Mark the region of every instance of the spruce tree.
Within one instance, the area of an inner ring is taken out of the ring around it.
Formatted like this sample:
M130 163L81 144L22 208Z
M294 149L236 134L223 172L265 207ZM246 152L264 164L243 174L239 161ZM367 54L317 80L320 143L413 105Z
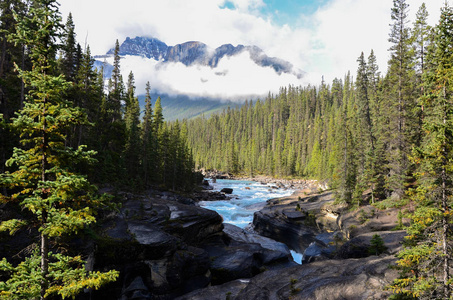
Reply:
M140 163L141 141L139 128L140 122L140 108L138 99L135 95L135 82L133 73L130 72L127 85L127 98L125 115L126 137L126 141L124 151L124 159L128 175L128 178L132 179L137 184L140 178Z
M61 66L62 72L65 76L66 80L73 82L75 81L76 71L78 58L76 41L75 26L73 22L72 14L70 13L67 18L67 20L65 28L65 32L62 37L63 42L62 49Z
M426 23L429 15L424 2L418 10L416 15L416 19L414 23L413 34L412 36L415 50L416 66L417 72L419 76L419 82L426 67L426 61L427 48L429 47L431 31L431 27Z
M374 132L371 114L369 93L370 89L369 74L369 70L366 63L363 51L357 61L359 64L355 84L356 88L355 92L358 111L357 118L358 125L357 128L357 158L359 159L358 166L359 166L358 170L357 191L358 197L361 197L362 192L367 188L369 184L375 176L375 138L373 132ZM372 193L374 192L372 187Z
M69 86L63 75L57 75L56 53L59 47L57 42L61 37L61 20L56 2L52 0L38 0L32 2L28 16L18 20L16 33L12 37L15 43L23 43L27 46L33 65L31 71L18 69L19 74L29 91L24 107L13 121L12 126L20 132L22 148L15 148L13 155L7 162L8 166L17 165L16 172L0 174L0 183L15 192L10 196L1 195L1 201L16 203L24 210L28 210L33 217L29 219L11 219L1 223L0 229L13 234L25 225L37 225L39 232L39 248L29 257L15 267L4 259L0 263L0 269L7 274L7 280L0 283L0 296L4 299L46 299L52 296L72 297L86 288L99 288L102 284L115 280L118 275L117 271L103 272L87 272L80 257L71 257L52 250L51 241L55 242L58 237L77 232L95 221L93 214L96 208L102 203L103 199L95 196L95 189L84 176L75 173L72 166L84 161L93 162L93 152L85 150L83 146L76 149L65 147L65 134L71 126L87 123L86 115L78 108L62 97Z
M399 258L398 264L402 271L402 278L395 281L393 285L394 292L422 298L451 299L453 279L451 274L452 252L451 227L453 215L451 211L452 207L453 157L453 58L453 8L445 4L441 11L440 23L435 30L434 46L427 56L429 63L423 78L424 95L420 99L424 107L423 129L424 135L421 145L413 150L413 161L418 166L417 187L413 194L416 206L411 225L408 229L408 237L405 249L398 254Z
M152 107L150 91L151 89L149 80L146 85L145 94L145 110L141 126L142 132L142 145L143 147L142 162L144 181L145 188L149 185L152 176L151 175L153 171L153 161L155 158L155 149L154 144L155 136L153 130L153 120L154 116Z
M387 159L389 172L387 178L387 187L390 193L395 197L399 199L404 195L406 184L410 175L410 165L409 160L410 148L419 132L417 128L418 121L414 115L415 109L414 88L413 83L412 54L410 47L410 32L407 25L408 21L408 5L405 0L393 0L394 6L391 11L392 21L389 41L393 44L390 49L391 55L389 62L389 69L386 80L388 81L388 94L384 103L382 103L384 109L388 111L386 124L389 126L386 128L387 134Z

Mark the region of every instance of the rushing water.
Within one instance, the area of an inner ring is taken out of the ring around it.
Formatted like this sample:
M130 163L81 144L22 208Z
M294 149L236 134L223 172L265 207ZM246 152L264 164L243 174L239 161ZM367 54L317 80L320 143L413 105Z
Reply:
M200 202L200 205L205 208L218 212L223 218L225 223L230 223L239 227L243 228L253 221L253 216L254 212L260 210L265 204L268 199L287 196L291 195L295 191L290 189L274 189L272 184L263 184L254 181L232 180L224 180L218 179L215 184L210 181L210 183L217 192L224 188L232 188L233 190L232 199L216 201L206 201Z
M265 204L268 199L289 196L295 191L291 189L277 189L273 188L273 184L263 184L254 181L232 180L224 180L218 179L214 184L211 180L210 183L217 192L224 188L232 188L233 190L232 199L215 201L203 201L199 203L202 207L218 212L223 218L225 223L229 223L237 226L241 228L245 227L253 221L253 216L254 212L260 210ZM303 255L291 251L296 262L300 263Z

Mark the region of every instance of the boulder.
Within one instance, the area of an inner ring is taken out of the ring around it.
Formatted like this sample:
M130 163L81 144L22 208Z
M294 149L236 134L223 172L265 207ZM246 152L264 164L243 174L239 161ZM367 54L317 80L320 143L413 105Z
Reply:
M250 278L266 269L282 268L295 265L287 246L267 238L258 236L257 234L249 233L240 228L230 224L224 224L224 232L211 236L201 247L209 254L211 261L212 285L222 284L226 282L242 278Z
M362 234L355 237L343 244L337 252L336 257L345 259L348 258L354 258L367 257L373 254L368 251L371 245L371 240L375 234L378 234L382 239L386 248L384 253L393 255L399 252L402 248L402 242L407 232L403 230L398 231L389 231L371 232Z
M122 294L120 300L137 299L144 299L142 300L152 299L151 293L147 287L144 283L142 278L140 277L136 277L127 287L123 289Z
M299 193L286 197L278 199L271 199L267 201L266 206L259 211L254 213L253 224L253 230L258 234L275 239L277 241L284 243L297 252L302 254L309 245L317 240L316 236L321 232L326 231L333 232L340 229L337 223L338 214L334 213L329 209L325 209L334 202L332 192L327 192L319 195L302 197L303 193Z
M211 281L211 259L206 251L196 245L201 244L212 235L222 233L223 226L221 217L216 212L192 205L183 204L177 201L175 196L171 194L161 194L155 197L149 196L145 197L128 195L118 213L112 214L104 221L97 244L94 260L94 269L115 269L120 271L120 277L114 286L97 292L93 299L154 299L158 297L171 299L183 294L209 285Z
M223 188L220 192L227 194L231 194L233 193L233 189L231 188Z
M287 245L276 241L266 237L261 236L255 233L249 232L243 229L238 227L231 224L225 223L224 226L224 232L232 239L238 242L258 244L264 249L261 252L263 264L269 264L278 261L284 261L291 260L291 255L290 250Z
M292 214L289 219L281 210L275 209L269 205L260 211L254 213L253 226L254 231L263 236L272 238L287 245L289 247L297 252L302 253L315 239L318 232L317 228L310 226L306 226L307 222L300 222L299 218L293 218Z
M306 248L303 254L302 264L313 263L311 262L326 260L332 258L332 255L336 248L333 246L328 246L318 241L315 241L310 244L308 248Z

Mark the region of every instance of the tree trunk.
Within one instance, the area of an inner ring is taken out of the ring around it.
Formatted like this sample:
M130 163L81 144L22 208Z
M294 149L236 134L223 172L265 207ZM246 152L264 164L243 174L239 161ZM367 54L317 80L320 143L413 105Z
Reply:
M47 278L48 273L49 255L49 241L46 235L42 234L41 235L41 272L42 276L41 289L40 295L41 293L41 300L46 299L45 295L49 284ZM45 216L43 212L43 220Z
M45 294L49 284L47 279L48 273L49 257L49 241L47 237L44 232L41 235L41 273L42 277L41 288L41 300L46 299ZM42 170L41 178L44 183L47 181L47 175L46 171L48 170L47 151L49 144L47 132L46 111L47 100L48 99L44 98L43 105L43 116L42 114L43 122L42 149ZM42 227L46 229L47 217L47 209L43 207L42 215ZM46 203L48 195L48 191L44 189L42 197L43 205L41 206L46 207Z
M446 145L444 143L442 150L442 169L441 173L442 187L442 210L441 208L442 215L442 228L441 232L442 236L442 244L443 264L443 275L444 295L446 299L450 299L450 287L448 281L450 276L449 271L449 257L447 241L448 237L448 222L446 214L449 210L448 204L447 187L447 174L446 167L448 166ZM448 108L444 107L444 114L443 123L445 127L447 120L447 109ZM446 87L444 85L443 90L444 101L447 101ZM446 102L444 105L446 106Z

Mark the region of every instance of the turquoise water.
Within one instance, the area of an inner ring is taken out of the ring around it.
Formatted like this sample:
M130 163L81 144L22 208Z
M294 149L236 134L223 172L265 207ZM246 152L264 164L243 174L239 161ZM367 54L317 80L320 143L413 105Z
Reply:
M239 227L243 228L252 223L254 212L259 210L265 205L266 201L273 198L289 196L295 191L291 189L276 189L272 188L273 184L263 184L254 181L232 180L222 180L218 179L216 183L212 183L212 180L209 180L210 184L214 187L214 190L219 191L224 188L233 188L232 199L216 201L203 201L198 204L203 207L218 212L223 218L225 223L230 223ZM291 251L294 261L300 264L302 259L302 254Z
M198 204L203 207L218 212L223 218L225 223L230 223L239 227L243 228L253 221L253 216L254 212L260 210L265 204L267 200L272 198L288 196L292 194L295 191L291 189L276 189L272 188L273 184L263 184L253 181L231 180L222 180L218 179L216 183L212 183L209 179L210 184L214 187L214 190L219 191L224 188L233 188L232 199L216 201L203 201Z

